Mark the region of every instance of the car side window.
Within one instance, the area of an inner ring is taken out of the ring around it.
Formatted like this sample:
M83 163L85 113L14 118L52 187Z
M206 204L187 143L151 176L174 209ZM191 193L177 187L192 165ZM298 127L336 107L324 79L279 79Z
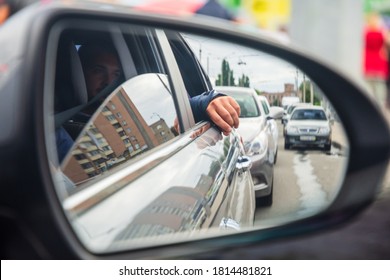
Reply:
M180 33L166 31L167 36L178 65L183 78L188 95L192 97L203 93L211 89L211 84L208 77L203 70L201 66L183 37Z
M177 135L175 128L175 110L166 75L150 73L137 76L125 82L107 98L93 116L77 139L61 167L64 173L74 184L74 188L84 184L94 178L105 174L112 170L169 141Z
M58 64L56 83L56 120L62 121L57 127L57 144L66 142L58 135L68 135L66 148L57 146L62 171L68 182L70 192L88 184L91 180L104 175L134 160L144 154L173 139L178 133L176 109L170 87L169 78L166 74L152 30L141 28L125 26L124 32L112 34L108 28L102 28L101 32L81 29L64 30L59 40L58 63L67 62L62 56L66 53L68 58L77 59L78 63L70 62L66 68ZM102 51L100 45L89 47L92 44L100 41L110 46ZM67 113L73 114L64 122L61 118ZM82 50L88 47L87 58L83 58ZM72 98L72 102L63 102ZM89 70L87 63L92 65ZM67 89L64 85L71 85ZM91 61L96 58L98 62ZM107 51L113 51L115 55Z
M269 115L269 109L265 101L261 101L262 105L266 115Z

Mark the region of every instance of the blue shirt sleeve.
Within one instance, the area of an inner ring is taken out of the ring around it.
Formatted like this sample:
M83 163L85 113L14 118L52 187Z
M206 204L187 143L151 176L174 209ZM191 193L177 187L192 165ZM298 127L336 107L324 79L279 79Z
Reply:
M212 91L205 92L200 95L194 96L195 97L190 97L190 103L192 111L194 116L195 122L204 121L210 121L209 117L206 112L207 107L212 100L217 97L221 96L225 96L225 94L218 92L214 90L210 90Z
M73 140L67 132L63 127L59 127L61 128L56 129L56 141L58 157L60 164L64 158L67 154L68 152L71 148L74 142Z

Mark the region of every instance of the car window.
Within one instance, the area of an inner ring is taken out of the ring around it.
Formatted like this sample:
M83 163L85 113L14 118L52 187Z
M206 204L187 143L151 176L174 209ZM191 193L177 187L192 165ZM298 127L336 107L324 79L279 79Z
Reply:
M296 106L292 105L290 106L289 106L287 110L287 114L291 114L293 110L294 110Z
M325 112L322 110L297 110L293 112L291 119L294 120L327 120Z
M76 140L61 167L64 173L74 184L74 189L84 185L92 179L110 172L120 165L127 163L150 150L173 139L177 133L175 129L175 122L176 116L174 104L166 75L158 74L142 74L131 79L124 83L100 106ZM147 92L147 94L139 94L139 92Z
M269 109L267 104L263 99L261 102L262 105L266 115L270 114L269 113Z
M261 116L260 109L256 100L254 96L250 94L242 94L239 92L227 91L223 92L231 96L236 100L240 107L240 118L248 118L257 117Z
M175 32L165 31L168 38L180 70L182 74L185 85L188 95L192 97L198 95L211 89L211 85L207 76L196 58L185 40L185 35Z
M74 141L78 136L81 130L89 118L107 96L122 83L135 76L145 73L166 73L152 30L134 26L108 25L104 26L94 25L90 22L86 21L80 28L72 26L64 30L61 34L59 40L57 54L55 86L55 101L56 127L64 126ZM107 61L112 64L104 65Z
M178 117L168 75L165 72L163 57L153 30L130 25L101 26L98 30L95 25L93 29L72 27L64 29L60 36L58 45L55 90L55 112L58 158L63 172L67 179L69 189L73 191L106 174L169 141L178 136Z

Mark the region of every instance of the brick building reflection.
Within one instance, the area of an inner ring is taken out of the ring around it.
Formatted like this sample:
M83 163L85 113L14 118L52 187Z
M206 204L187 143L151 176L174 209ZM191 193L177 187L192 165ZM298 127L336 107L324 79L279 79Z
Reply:
M302 96L302 92L299 90L295 90L294 85L295 84L287 83L285 84L284 85L284 91L282 92L262 92L262 96L263 94L268 100L269 104L274 105L280 106L283 97L292 96L297 96L302 100L303 100Z
M93 121L79 138L71 153L72 155L66 163L63 169L64 173L77 185L112 168L175 137L163 118L150 125L144 120L151 116L142 116L139 111L122 88L111 100L106 103L103 109L99 113L95 113Z
M214 180L210 175L203 174L194 188L178 186L170 188L159 196L152 202L148 205L134 218L130 224L117 235L111 247L115 247L117 242L129 240L137 238L154 237L181 232L188 232L210 226L206 220L212 220L216 210L211 210L215 201L211 198L215 191L221 191L222 195L225 190L218 185L213 184ZM214 187L218 190L213 190Z

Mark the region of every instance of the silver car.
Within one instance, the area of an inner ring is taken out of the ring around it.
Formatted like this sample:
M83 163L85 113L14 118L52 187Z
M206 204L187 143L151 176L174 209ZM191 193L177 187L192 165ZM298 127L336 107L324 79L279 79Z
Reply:
M324 109L320 106L307 106L305 107L299 107L295 108L291 115L290 119L285 128L285 149L289 149L293 146L310 147L322 147L325 151L330 151L332 142L331 137L332 132L331 125Z
M275 143L272 132L272 126L269 121L271 118L267 115L262 106L254 89L242 87L237 87L219 86L214 89L233 97L240 106L241 110L240 119L240 124L237 130L243 139L245 151L250 158L252 163L251 172L252 177L255 187L255 192L258 205L272 205L273 195L273 173L276 154Z

